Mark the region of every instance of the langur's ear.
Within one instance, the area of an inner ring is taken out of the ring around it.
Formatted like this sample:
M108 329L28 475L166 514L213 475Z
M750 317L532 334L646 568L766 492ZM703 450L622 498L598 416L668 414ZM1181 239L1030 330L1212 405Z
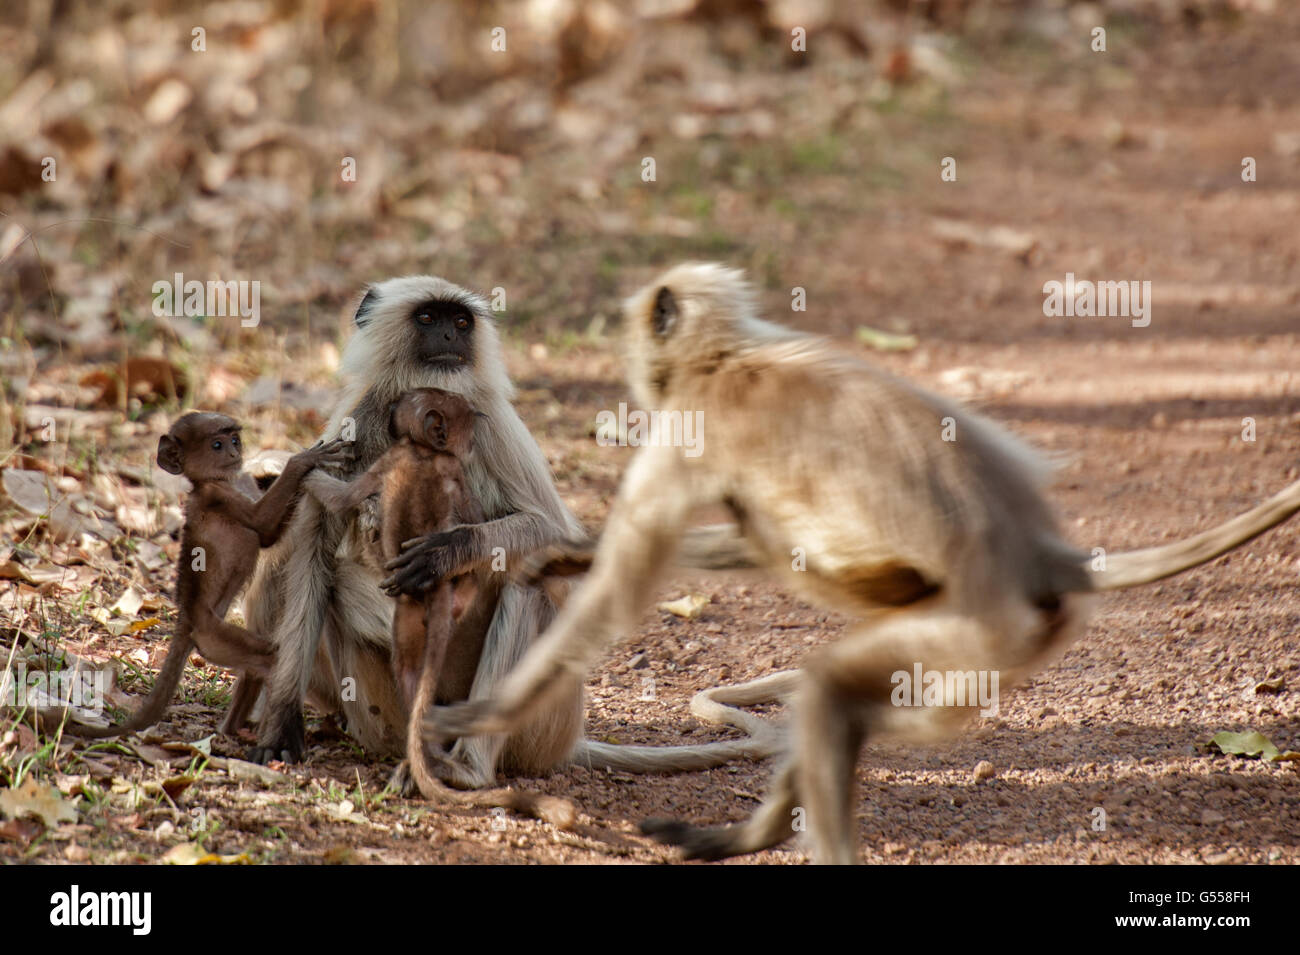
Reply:
M183 472L183 450L180 443L171 433L160 436L157 453L157 463L166 472L178 475Z
M372 287L368 287L365 292L355 312L353 321L356 327L360 328L365 326L369 320L369 314L378 301L378 297L375 291Z
M390 438L396 440L399 436L397 424L397 412L400 404L400 400L391 403L388 410L387 420L388 422L388 431Z
M656 294L654 308L652 314L652 328L657 337L666 337L674 329L679 313L678 304L670 288L665 286L660 288Z
M436 450L447 450L448 436L445 415L435 410L429 410L424 417L424 433L425 443Z

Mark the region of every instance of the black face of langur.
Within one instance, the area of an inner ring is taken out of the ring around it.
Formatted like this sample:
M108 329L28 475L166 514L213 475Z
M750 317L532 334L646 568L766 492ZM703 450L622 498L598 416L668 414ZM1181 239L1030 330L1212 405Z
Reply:
M412 318L417 327L418 337L417 354L426 362L444 367L454 367L471 364L473 352L474 317L468 309L458 303L435 301L420 304L414 311Z
M411 308L408 320L413 337L411 349L419 361L446 370L472 367L474 363L474 338L476 319L473 309L466 303L453 299L432 299L415 303ZM369 322L370 313L376 303L377 290L372 289L367 292L358 309L355 320L358 327L365 327Z
M344 380L344 392L336 407L330 427L343 429L348 418L354 422L354 474L365 470L386 450L392 439L389 428L391 407L409 390L432 387L463 395L473 407L488 411L514 394L503 364L496 325L486 301L469 290L433 276L410 276L387 280L368 287L352 316L356 329L344 349L340 371Z

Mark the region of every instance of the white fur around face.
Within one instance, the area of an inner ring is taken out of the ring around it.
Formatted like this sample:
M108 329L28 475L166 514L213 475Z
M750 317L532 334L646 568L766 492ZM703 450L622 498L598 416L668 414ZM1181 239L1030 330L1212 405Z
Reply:
M327 427L325 438L337 437L344 421L370 392L371 406L383 408L413 388L439 388L463 396L474 409L484 415L475 425L475 451L469 463L471 481L486 512L494 517L523 509L541 512L569 537L581 537L581 527L556 493L545 457L512 406L515 390L505 368L498 327L485 298L437 276L406 276L383 281L367 288L368 307L344 348L341 364L344 392ZM418 338L411 314L418 305L433 300L461 303L474 315L473 359L469 366L446 368L413 361Z
M385 381L393 393L379 397L386 401L395 399L402 393L415 387L436 387L462 395L475 407L499 398L513 399L513 389L503 365L497 327L485 299L441 278L430 276L410 276L386 280L368 288L371 303L359 328L347 342L340 368L349 389L364 389L367 383ZM416 365L409 360L416 344L416 332L410 314L417 305L431 300L454 301L463 304L475 316L473 369L448 369ZM355 402L346 400L343 404L351 407Z

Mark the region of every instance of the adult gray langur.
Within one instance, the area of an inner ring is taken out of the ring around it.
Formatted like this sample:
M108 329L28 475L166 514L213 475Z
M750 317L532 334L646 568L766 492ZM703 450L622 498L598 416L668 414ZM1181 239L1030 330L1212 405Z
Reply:
M487 517L483 523L458 526L408 547L391 590L418 596L437 583L501 556L510 567L523 555L557 541L583 539L585 531L561 500L542 452L513 407L514 390L505 369L496 322L482 297L436 276L394 278L367 288L356 309L353 332L342 355L343 390L323 434L353 441L352 462L332 473L348 480L366 471L390 445L389 408L402 394L416 388L435 388L461 395L478 411L466 480ZM281 544L262 561L244 604L251 628L271 636L277 653L254 759L300 760L304 750L303 699L308 698L343 713L348 729L368 750L401 755L406 738L402 706L390 668L392 601L384 592L372 542L373 516L334 513L309 496L302 501ZM493 784L499 768L534 776L572 760L631 771L658 771L712 766L740 756L767 756L775 747L770 737L679 747L616 746L583 740L581 676L565 674L550 688L550 702L508 733L460 738L432 770L449 783L473 789ZM557 612L546 587L511 580L506 570L491 576L459 622L438 686L438 702L487 699ZM703 528L696 537L699 565L729 565L741 560L734 533ZM753 717L721 714L720 719L750 729Z

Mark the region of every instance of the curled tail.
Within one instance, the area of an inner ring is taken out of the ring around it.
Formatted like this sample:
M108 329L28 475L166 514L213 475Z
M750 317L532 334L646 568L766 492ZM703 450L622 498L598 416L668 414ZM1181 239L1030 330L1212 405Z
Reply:
M188 623L182 619L178 624L166 658L151 690L132 716L123 723L102 727L65 722L64 732L78 737L97 739L110 738L138 731L159 721L168 705L174 697L182 676L189 655L194 646Z
M712 724L733 726L748 734L749 739L682 746L621 745L596 742L585 738L578 741L570 757L571 762L588 767L640 773L690 771L717 767L740 758L763 759L782 749L783 737L779 728L771 722L736 707L779 701L792 693L799 679L800 670L787 670L741 684L711 688L694 695L690 708L694 715Z
M551 823L560 829L572 829L577 822L577 810L573 803L566 799L525 790L516 790L504 787L464 791L450 788L433 774L429 766L422 732L424 715L433 700L439 674L427 665L422 673L415 702L408 722L407 753L411 775L423 796L435 804L506 809Z
M1098 591L1119 589L1152 582L1177 574L1211 560L1235 548L1288 519L1300 509L1300 481L1297 481L1254 508L1218 526L1184 540L1161 546L1112 555L1107 558L1105 571L1086 568L1092 589Z

